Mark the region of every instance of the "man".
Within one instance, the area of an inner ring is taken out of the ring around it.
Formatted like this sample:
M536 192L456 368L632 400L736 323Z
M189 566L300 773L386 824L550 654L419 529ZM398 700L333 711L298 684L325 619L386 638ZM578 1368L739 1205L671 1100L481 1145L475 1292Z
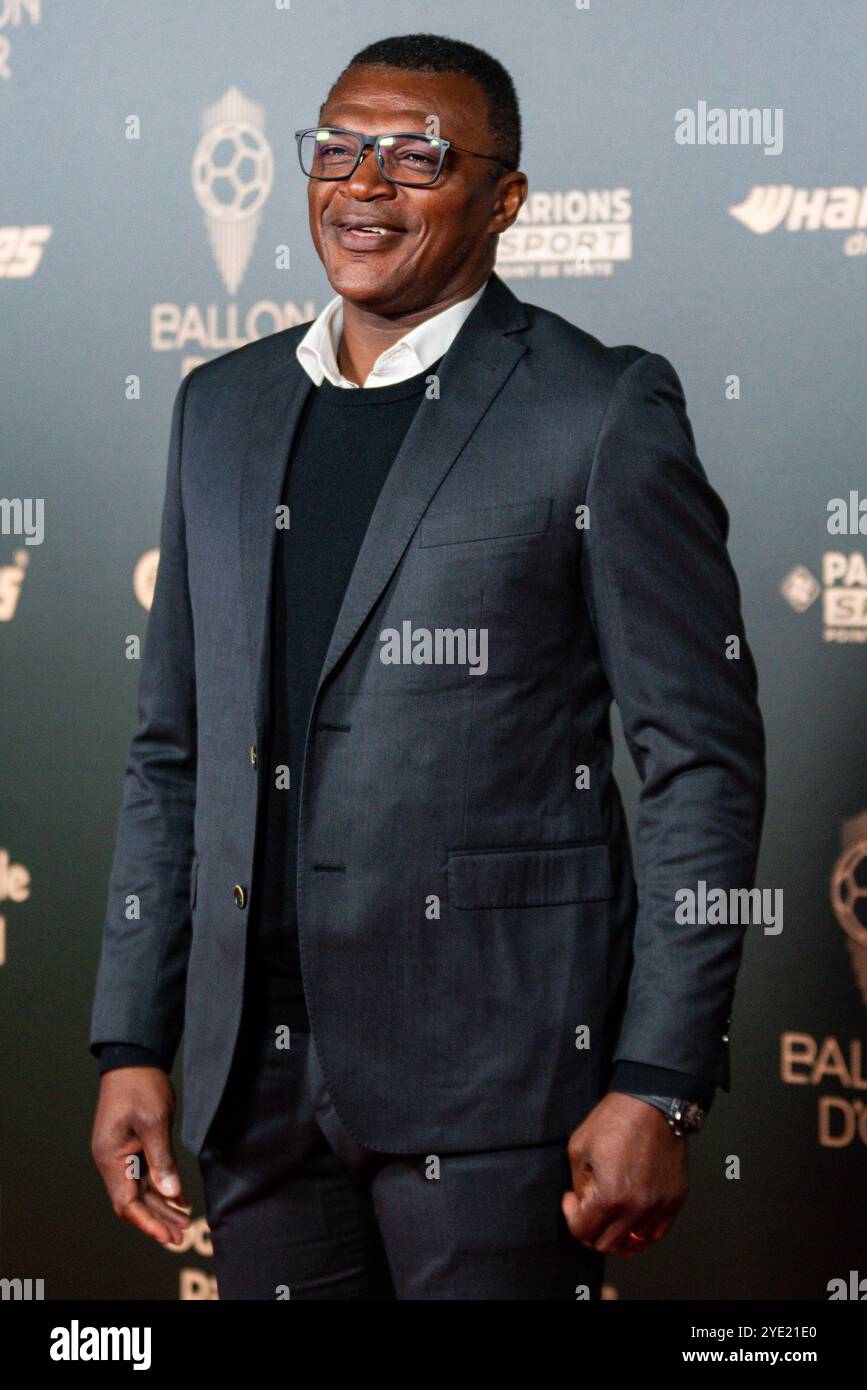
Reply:
M184 1144L200 1159L221 1298L596 1299L606 1252L638 1253L662 1238L685 1198L687 1137L729 1077L727 1034L744 928L683 922L675 894L702 881L724 890L752 885L764 807L762 719L726 541L729 518L699 464L678 376L665 358L631 346L610 349L556 315L518 301L493 272L497 243L526 199L515 88L499 62L474 47L438 36L414 35L378 42L356 56L331 90L315 127L297 134L314 242L336 296L310 328L284 331L195 369L180 387L174 411L158 573L141 680L140 726L130 749L91 1035L103 1072L92 1149L118 1214L161 1242L178 1240L187 1219L171 1146L173 1095L168 1073L184 1029ZM610 771L612 697L642 779L636 887L622 804ZM124 1167L131 1153L145 1156L140 1181Z

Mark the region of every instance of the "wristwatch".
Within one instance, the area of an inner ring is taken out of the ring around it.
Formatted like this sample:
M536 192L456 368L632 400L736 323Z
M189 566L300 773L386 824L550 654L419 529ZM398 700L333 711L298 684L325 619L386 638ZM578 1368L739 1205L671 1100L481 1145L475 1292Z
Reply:
M701 1131L707 1113L696 1103L677 1098L631 1093L635 1098L643 1100L655 1106L664 1113L673 1132L680 1137Z

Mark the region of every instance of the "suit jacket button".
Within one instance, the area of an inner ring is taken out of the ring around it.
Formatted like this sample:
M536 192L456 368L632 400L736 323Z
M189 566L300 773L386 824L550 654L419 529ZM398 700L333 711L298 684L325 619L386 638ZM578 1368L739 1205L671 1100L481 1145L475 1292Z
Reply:
M236 907L240 909L244 909L247 901L247 896L245 888L239 884L235 884L233 890L233 896Z
M257 750L255 744L249 748L249 754L251 766L255 769L257 766Z

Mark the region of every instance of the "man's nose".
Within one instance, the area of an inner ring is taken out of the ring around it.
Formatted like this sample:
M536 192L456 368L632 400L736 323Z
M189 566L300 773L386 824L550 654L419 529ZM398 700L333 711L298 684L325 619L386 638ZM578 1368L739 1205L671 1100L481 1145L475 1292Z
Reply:
M362 152L361 160L351 176L344 185L349 193L354 197L365 198L377 193L389 192L394 187L383 176L379 168L372 145L367 145Z

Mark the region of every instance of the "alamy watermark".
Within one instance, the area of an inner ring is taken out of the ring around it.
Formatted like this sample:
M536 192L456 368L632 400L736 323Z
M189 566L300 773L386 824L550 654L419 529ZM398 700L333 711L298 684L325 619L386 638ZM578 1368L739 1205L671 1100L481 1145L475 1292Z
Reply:
M675 142L681 145L753 145L762 147L764 155L776 156L783 152L783 108L730 108L709 107L707 101L699 100L695 111L689 108L681 108L675 112Z
M484 628L413 628L412 620L404 620L400 628L386 628L380 634L380 658L383 664L400 665L469 665L471 675L483 675L488 670L488 630Z
M78 1319L73 1319L69 1326L55 1326L51 1332L50 1358L55 1361L123 1361L132 1362L134 1370L148 1370L151 1365L151 1345L152 1329L148 1327L113 1326L109 1327L81 1326Z
M708 888L707 881L699 880L695 889L682 887L675 892L675 921L679 924L747 924L763 925L765 934L776 935L783 930L783 889Z
M41 545L44 538L44 498L0 498L0 534L8 535L25 536L25 545Z
M44 1278L0 1278L0 1301L44 1301Z

